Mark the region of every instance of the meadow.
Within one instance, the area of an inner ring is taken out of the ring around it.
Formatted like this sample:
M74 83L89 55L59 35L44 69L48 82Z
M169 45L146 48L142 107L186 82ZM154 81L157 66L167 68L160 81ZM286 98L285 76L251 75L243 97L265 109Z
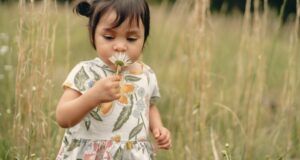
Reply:
M298 15L294 15L295 18L282 25L279 16L271 9L265 6L264 11L260 13L258 0L254 3L254 12L250 12L249 2L244 15L233 13L229 15L209 12L209 0L180 0L173 5L169 5L165 3L151 5L151 32L142 57L143 61L151 66L157 75L162 97L158 104L165 126L171 130L173 142L173 146L170 151L157 151L157 159L164 160L198 160L202 159L227 160L293 160L300 159L300 97L300 46L299 35L300 4L297 0ZM13 159L54 159L61 144L64 130L58 126L55 120L55 113L56 105L63 91L61 85L70 69L80 61L94 58L96 54L89 43L87 29L87 19L76 15L72 11L72 4L59 5L51 1L44 1L33 3L25 3L21 0L19 4L0 5L0 160Z

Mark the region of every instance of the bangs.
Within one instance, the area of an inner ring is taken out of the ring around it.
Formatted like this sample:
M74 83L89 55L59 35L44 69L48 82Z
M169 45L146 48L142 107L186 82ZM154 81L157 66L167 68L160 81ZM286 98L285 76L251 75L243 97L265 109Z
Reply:
M134 20L139 28L139 22L141 18L142 22L145 16L144 14L145 12L145 6L142 5L144 4L138 3L135 2L139 0L123 0L123 1L116 3L113 6L112 4L112 9L116 11L116 18L113 24L113 28L116 28L120 26L125 20L129 18L129 24L132 25L133 21L134 23Z

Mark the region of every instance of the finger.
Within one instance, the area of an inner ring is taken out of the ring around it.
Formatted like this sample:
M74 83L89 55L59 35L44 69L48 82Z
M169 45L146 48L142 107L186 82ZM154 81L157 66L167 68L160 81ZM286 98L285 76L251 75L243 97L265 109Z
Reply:
M162 131L160 135L157 139L159 141L161 141L167 138L168 134L169 133L167 133L163 131Z
M120 83L118 82L112 82L112 87L118 89L120 89Z
M114 95L115 100L120 99L121 95L120 93Z
M110 80L115 81L120 81L121 80L121 76L117 75L112 75L114 76L110 76L113 78Z
M161 136L157 139L159 141L157 142L162 142L170 139L170 134L167 130L166 132L162 132ZM161 138L161 139L160 140L160 138Z
M154 128L156 129L153 129L153 134L155 138L158 138L160 136L160 132L158 128Z
M156 142L160 145L168 143L170 140L168 137L160 141L158 141Z
M171 142L168 143L163 145L159 145L159 148L162 149L170 149L171 145Z

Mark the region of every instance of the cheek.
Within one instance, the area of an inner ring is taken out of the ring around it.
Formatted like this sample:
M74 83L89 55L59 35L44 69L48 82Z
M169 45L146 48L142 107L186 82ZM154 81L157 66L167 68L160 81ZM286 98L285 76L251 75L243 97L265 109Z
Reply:
M96 50L99 55L103 57L110 57L111 56L110 53L111 55L110 47L108 45L99 43L97 44L96 45Z

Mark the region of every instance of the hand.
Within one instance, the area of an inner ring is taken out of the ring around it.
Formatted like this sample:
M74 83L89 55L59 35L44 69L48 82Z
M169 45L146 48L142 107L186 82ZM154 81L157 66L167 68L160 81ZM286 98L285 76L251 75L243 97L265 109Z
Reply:
M170 132L167 128L163 127L158 127L160 128L156 128L152 129L152 132L156 141L157 144L160 149L166 149L166 150L170 149L172 145L171 142L171 137Z
M91 94L98 104L103 103L110 102L114 100L119 99L121 95L120 94L120 83L121 77L117 75L112 75L114 76L109 76L98 81L95 84L91 89Z

